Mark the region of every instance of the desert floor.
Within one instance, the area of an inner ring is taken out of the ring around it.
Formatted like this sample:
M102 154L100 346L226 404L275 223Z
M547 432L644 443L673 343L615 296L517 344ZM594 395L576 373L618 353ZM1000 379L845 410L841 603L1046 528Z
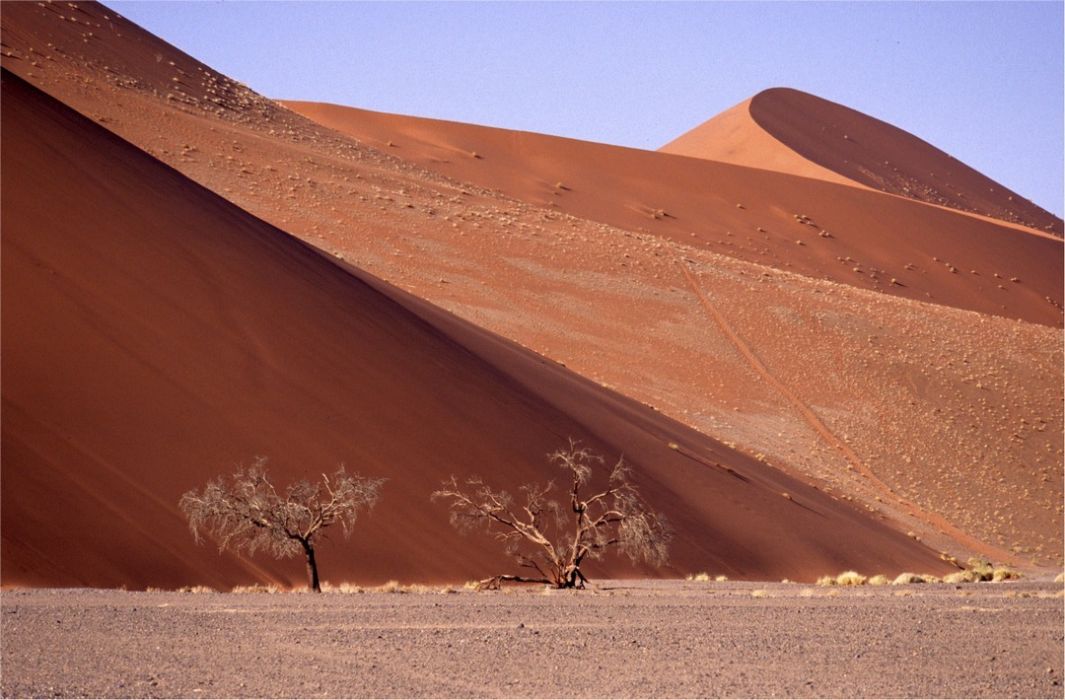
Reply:
M1062 697L1063 603L1061 584L1029 581L989 584L824 588L784 584L609 581L583 593L544 593L536 589L476 593L435 588L409 593L242 594L52 590L6 590L2 596L2 691L4 696L200 697L493 696L772 696Z

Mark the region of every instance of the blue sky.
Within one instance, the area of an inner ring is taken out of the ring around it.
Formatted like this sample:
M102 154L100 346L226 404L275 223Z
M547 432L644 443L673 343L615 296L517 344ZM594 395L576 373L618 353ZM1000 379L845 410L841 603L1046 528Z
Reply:
M120 13L213 67L271 97L324 101L376 110L520 129L652 150L761 89L778 85L798 88L854 108L912 132L1060 216L1063 212L1064 92L1063 2L736 2L666 3L132 2L111 2Z

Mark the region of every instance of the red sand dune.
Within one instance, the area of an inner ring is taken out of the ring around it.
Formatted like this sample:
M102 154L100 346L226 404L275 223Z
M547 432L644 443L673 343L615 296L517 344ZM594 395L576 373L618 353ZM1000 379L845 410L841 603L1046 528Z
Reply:
M861 188L779 172L523 132L379 113L319 103L283 102L286 106L326 126L431 169L530 203L550 206L571 215L627 229L643 231L738 258L890 294L1051 325L1062 324L1062 246L1059 238Z
M705 433L810 481L961 557L974 550L1003 561L1061 563L1061 450L1060 241L997 222L865 189L683 157L462 125L338 109L340 126L364 141L313 123L219 74L97 3L4 4L2 19L3 64L40 89L240 208L498 334L518 341ZM245 441L212 470L259 452L286 455ZM834 234L826 240L790 214L805 213ZM992 547L974 546L943 525L943 519ZM521 458L543 470L541 454ZM338 448L326 458L354 460ZM905 296L985 313L907 300ZM396 130L418 127L415 139ZM765 264L807 275L780 274ZM117 429L102 438L123 442ZM298 578L298 564L282 571Z
M892 125L836 103L791 88L773 88L764 91L705 122L662 147L661 152L764 168L837 182L856 182L884 192L987 216L1062 235L1062 220L928 143Z
M180 493L254 455L270 455L280 476L313 474L342 460L363 473L389 477L381 503L346 546L334 540L320 556L326 579L457 580L498 571L507 563L486 537L462 538L449 527L443 506L429 504L427 494L445 475L479 472L508 487L553 475L542 456L571 434L608 454L625 453L650 501L668 513L677 531L672 574L707 569L741 577L806 578L847 567L886 571L946 568L931 551L852 508L537 356L331 259L231 205L5 71L3 81L4 173L3 202L3 575L5 584L172 586L193 583L227 585L259 576L299 582L301 566L217 556L211 547L195 547L175 506ZM624 563L612 561L593 569L594 575L635 573Z

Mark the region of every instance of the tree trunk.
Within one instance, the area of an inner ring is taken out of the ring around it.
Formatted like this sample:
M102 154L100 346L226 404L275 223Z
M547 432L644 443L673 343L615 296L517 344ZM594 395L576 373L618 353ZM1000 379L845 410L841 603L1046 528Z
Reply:
M308 542L301 542L304 548L306 556L308 578L311 591L317 593L321 593L319 578L314 549L312 545Z

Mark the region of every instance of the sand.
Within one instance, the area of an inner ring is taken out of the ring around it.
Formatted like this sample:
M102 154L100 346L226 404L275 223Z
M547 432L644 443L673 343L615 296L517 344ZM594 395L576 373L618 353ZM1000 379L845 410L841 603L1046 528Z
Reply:
M1049 584L942 585L826 590L793 585L696 584L607 581L596 593L542 595L537 592L301 595L134 593L106 591L26 591L2 596L3 676L0 688L4 696L218 697L1062 697L1062 587Z

